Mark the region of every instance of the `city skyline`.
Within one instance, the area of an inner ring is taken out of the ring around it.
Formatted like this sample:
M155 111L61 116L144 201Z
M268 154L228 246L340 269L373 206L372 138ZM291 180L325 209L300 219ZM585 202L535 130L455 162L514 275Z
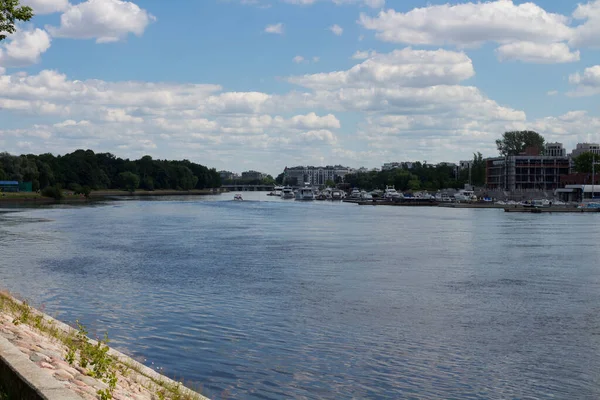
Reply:
M157 158L193 160L218 170L261 171L276 176L284 166L335 164L381 168L382 163L406 160L435 163L468 160L479 150L485 158L497 155L494 142L504 131L528 129L538 131L549 142L561 142L569 150L581 142L599 143L600 111L597 106L600 84L600 0L569 4L560 1L530 2L502 0L483 3L478 2L351 0L215 0L188 3L185 12L162 1L81 0L22 0L38 14L0 44L0 149L16 154L52 152L60 155L82 147L135 159L147 154Z

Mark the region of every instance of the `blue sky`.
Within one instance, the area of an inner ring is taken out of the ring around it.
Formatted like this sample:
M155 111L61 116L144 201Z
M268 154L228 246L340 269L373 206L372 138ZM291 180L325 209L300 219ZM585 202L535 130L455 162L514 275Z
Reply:
M508 129L532 129L570 149L580 141L600 141L600 0L579 3L551 0L528 2L501 0L488 2L361 0L203 0L167 2L163 0L21 0L35 9L36 16L0 45L0 150L16 153L64 153L80 148L108 151L123 157L187 158L217 168L237 171L256 169L275 174L287 165L340 163L352 166L379 167L383 162L411 160L456 161L470 157L477 150L488 156L495 155L494 140Z

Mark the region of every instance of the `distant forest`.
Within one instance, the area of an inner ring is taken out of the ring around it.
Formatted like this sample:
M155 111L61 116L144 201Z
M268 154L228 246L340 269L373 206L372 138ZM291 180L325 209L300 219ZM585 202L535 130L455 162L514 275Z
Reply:
M165 189L189 190L219 187L221 184L219 175L216 170L185 160L179 161L155 160L149 156L145 156L138 160L122 159L110 153L95 153L91 150L77 150L68 154L56 156L48 153L39 155L30 154L18 156L0 152L0 180L13 180L23 182L31 182L34 191L55 187L77 191L85 190L120 189L132 191L138 188L149 190Z

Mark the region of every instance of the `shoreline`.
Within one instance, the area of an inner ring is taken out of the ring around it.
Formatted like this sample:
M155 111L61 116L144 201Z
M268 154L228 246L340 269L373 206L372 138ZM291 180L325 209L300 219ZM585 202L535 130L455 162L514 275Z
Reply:
M218 195L222 193L222 189L199 189L190 191L176 190L138 191L132 192L117 190L103 190L91 192L89 198L77 195L69 195L60 200L42 196L38 193L21 193L17 197L16 195L0 196L0 206L7 205L13 205L17 206L22 205L42 205L65 204L83 204L91 202L127 197L150 197L154 196L158 197L167 196L197 196Z
M131 398L141 400L163 399L194 400L209 400L201 394L161 374L118 351L107 346L105 340L96 341L88 338L84 326L75 329L60 321L55 319L2 291L0 297L0 391L12 398L20 398L54 400L67 399L116 399ZM87 362L84 353L91 356Z

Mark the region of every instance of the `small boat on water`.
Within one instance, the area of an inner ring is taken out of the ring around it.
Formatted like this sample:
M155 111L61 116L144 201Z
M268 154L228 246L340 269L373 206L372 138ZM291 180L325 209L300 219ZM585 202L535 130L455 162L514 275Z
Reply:
M386 188L384 194L384 199L390 201L402 199L404 196L400 193L397 192L394 186L386 186Z
M296 196L295 195L292 188L288 186L287 186L282 189L281 199L292 199Z
M353 199L360 199L360 195L361 191L357 188L353 188L350 194L350 198Z
M315 196L312 188L308 187L304 187L297 190L296 195L296 200L307 201L314 200Z
M372 201L373 199L373 198L372 194L369 193L363 190L363 191L360 192L360 199L366 201Z
M283 190L284 190L284 186L275 186L274 191L275 192L273 192L275 196L282 196Z
M233 200L236 201L243 201L242 195L240 194L235 194Z
M333 189L331 192L331 200L342 200L345 198L345 194L344 191L337 189Z

